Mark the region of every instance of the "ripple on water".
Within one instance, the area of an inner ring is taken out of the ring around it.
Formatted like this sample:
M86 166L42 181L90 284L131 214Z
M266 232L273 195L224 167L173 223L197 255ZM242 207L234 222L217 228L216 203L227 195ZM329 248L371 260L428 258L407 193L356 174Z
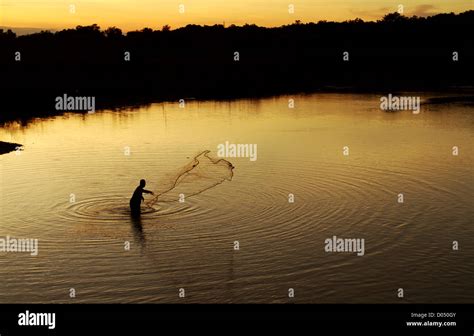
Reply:
M67 202L58 203L54 205L52 210L61 218L61 223L64 224L74 232L80 234L77 238L81 239L85 236L91 236L98 239L105 238L121 238L129 232L129 224L134 222L129 207L129 198L118 195L108 195L106 194L85 199L71 203ZM163 222L164 218L188 218L206 212L202 209L198 208L192 200L187 200L186 203L173 202L171 203L158 202L153 208L142 204L140 221L150 224Z
M452 193L434 185L430 181L421 178L422 172L406 169L402 172L365 166L322 162L303 162L294 173L290 168L294 162L282 161L267 167L264 176L260 177L262 183L255 183L259 177L239 177L238 172L235 180L194 198L187 198L185 203L173 202L168 203L158 202L154 208L142 206L142 218L148 228L167 222L179 225L187 225L186 234L190 245L181 245L182 249L192 248L192 239L197 237L205 241L214 241L236 235L242 240L251 241L262 238L280 241L278 248L288 249L311 239L318 243L331 236L364 237L371 243L367 253L380 254L399 246L417 217L426 210L426 205L411 204L403 209L396 201L399 185L403 182L403 191L408 194L438 192ZM116 225L122 223L130 224L130 214L128 206L128 198L118 194L105 194L72 203L63 202L55 205L55 212L73 227L80 237L91 235L98 237L120 238L129 233L129 225ZM295 203L288 203L288 193L295 194ZM288 166L288 174L281 178L282 166ZM180 237L168 237L173 240Z
M266 167L266 187L259 184L253 187L238 185L233 186L232 191L233 198L244 201L241 211L232 210L232 203L219 209L220 220L233 224L225 230L239 233L239 238L251 240L260 237L280 239L279 247L294 246L299 241L307 240L308 235L323 239L335 235L353 237L365 237L370 240L371 249L368 253L384 253L398 246L406 237L406 233L416 222L416 218L427 211L436 210L431 206L427 208L426 202L413 202L414 197L421 198L430 194L443 195L448 198L453 195L452 191L435 184L423 177L431 175L422 168L408 167L388 169L329 162L305 162L299 166L296 172L292 169L293 161L282 161L277 164ZM397 203L397 195L403 191L412 201L406 206ZM281 176L281 165L288 165L288 174ZM295 203L288 203L288 193L295 194Z

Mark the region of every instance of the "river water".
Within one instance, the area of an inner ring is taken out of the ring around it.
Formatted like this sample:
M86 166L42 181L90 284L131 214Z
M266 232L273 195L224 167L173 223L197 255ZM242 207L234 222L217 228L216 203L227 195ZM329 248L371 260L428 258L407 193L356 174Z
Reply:
M70 114L32 121L26 126L11 122L0 129L0 139L23 144L25 150L0 156L0 186L1 206L0 237L38 239L38 255L16 252L0 252L0 303L142 302L255 303L383 303L402 302L421 303L474 302L474 108L463 104L423 104L432 94L422 93L421 113L415 114L409 111L385 112L380 110L380 96L365 94L317 94L228 101L188 101L183 109L176 103L159 103L133 110L97 112L93 114ZM257 161L247 157L227 158L234 166L234 178L185 201L161 204L157 211L145 211L139 220L130 218L128 201L140 178L147 179L147 189L155 190L167 174L175 172L198 153L208 149L216 157L218 145L226 142L238 144L256 144L258 149ZM325 240L331 237L365 239L365 254L325 252ZM288 108L288 99L295 99L295 108ZM397 297L398 288L403 288L404 298ZM458 155L453 155L453 146L458 147ZM290 288L294 290L294 297L289 297Z

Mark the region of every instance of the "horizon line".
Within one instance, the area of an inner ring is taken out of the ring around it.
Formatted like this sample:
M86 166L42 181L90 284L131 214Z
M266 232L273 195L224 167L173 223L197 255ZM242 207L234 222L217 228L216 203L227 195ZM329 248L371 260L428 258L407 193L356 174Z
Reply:
M450 12L442 12L425 15L414 15L408 16L404 14L401 14L398 11L388 12L377 19L373 20L365 20L359 17L355 17L351 19L342 20L338 21L321 19L317 21L302 22L302 20L294 20L286 24L265 26L254 23L237 24L231 23L228 24L224 21L220 23L208 24L203 24L189 23L185 25L181 25L176 27L173 27L166 23L159 27L153 28L150 26L144 26L140 29L134 29L126 30L114 25L103 27L96 23L92 23L83 25L77 25L66 27L55 29L57 28L48 28L17 26L0 26L1 31L10 30L18 36L27 35L43 32L49 32L54 33L70 29L75 29L78 27L86 27L96 25L103 31L109 28L119 28L123 33L136 32L140 32L146 29L151 29L154 31L160 31L164 26L169 26L171 31L176 30L190 26L208 27L221 26L228 28L232 26L238 27L251 26L256 26L260 28L279 28L291 25L299 24L303 25L308 24L317 24L321 22L332 23L341 23L352 22L358 20L360 20L366 23L376 23L382 20L386 15L399 13L401 17L410 18L428 18L440 15L458 15L474 11L474 9L470 9L468 10L456 13L452 11Z

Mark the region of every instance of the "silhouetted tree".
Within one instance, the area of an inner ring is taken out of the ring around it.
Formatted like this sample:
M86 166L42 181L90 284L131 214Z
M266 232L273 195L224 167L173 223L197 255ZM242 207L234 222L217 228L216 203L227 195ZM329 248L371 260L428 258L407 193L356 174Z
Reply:
M105 33L105 37L106 36L109 38L117 38L122 37L122 30L118 28L114 27L110 27L106 29L104 33Z
M406 16L402 15L398 12L393 12L395 13L390 13L384 16L382 20L383 22L396 23L406 21L409 19Z
M118 27L109 27L104 31L96 24L57 31L18 36L10 30L0 30L0 90L5 113L0 113L0 118L12 118L24 105L26 113L50 112L54 97L68 92L101 96L97 104L106 103L115 106L137 100L176 99L183 97L223 98L309 91L331 88L347 87L359 90L377 90L442 89L454 86L473 86L473 51L474 10L458 14L440 14L424 18L403 16L398 13L387 14L381 21L368 22L358 19L339 23L326 21L303 23L299 21L279 27L260 27L253 24L224 27L221 23L211 26L189 25L173 30L165 24L160 31L148 28L123 34ZM21 51L21 62L16 62L14 54ZM348 63L342 58L343 51L350 54ZM456 60L452 59L454 51L460 55ZM235 52L239 52L239 61L234 58ZM124 57L125 50L131 54L129 58Z

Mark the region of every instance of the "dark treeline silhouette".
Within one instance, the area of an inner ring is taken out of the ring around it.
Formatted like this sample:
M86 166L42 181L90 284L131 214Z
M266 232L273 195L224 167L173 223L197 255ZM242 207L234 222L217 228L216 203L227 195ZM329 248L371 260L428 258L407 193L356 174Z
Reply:
M9 119L34 114L54 112L54 97L65 94L95 96L97 108L120 106L160 100L173 100L183 98L227 98L325 90L443 90L455 87L473 86L473 53L474 10L458 14L440 14L429 17L406 17L397 13L388 14L378 22L365 22L360 19L343 22L296 23L275 28L268 28L251 25L225 27L221 25L207 26L190 25L172 31L168 25L159 30L146 29L125 33L113 26L102 31L97 25L81 26L52 33L45 31L29 35L17 36L10 31L0 31L0 64L3 113L0 118ZM350 61L344 61L343 54L346 50ZM21 61L15 61L16 52L20 52ZM454 51L458 53L458 61L453 60ZM126 52L130 52L130 61L126 61ZM235 51L240 54L237 62Z

